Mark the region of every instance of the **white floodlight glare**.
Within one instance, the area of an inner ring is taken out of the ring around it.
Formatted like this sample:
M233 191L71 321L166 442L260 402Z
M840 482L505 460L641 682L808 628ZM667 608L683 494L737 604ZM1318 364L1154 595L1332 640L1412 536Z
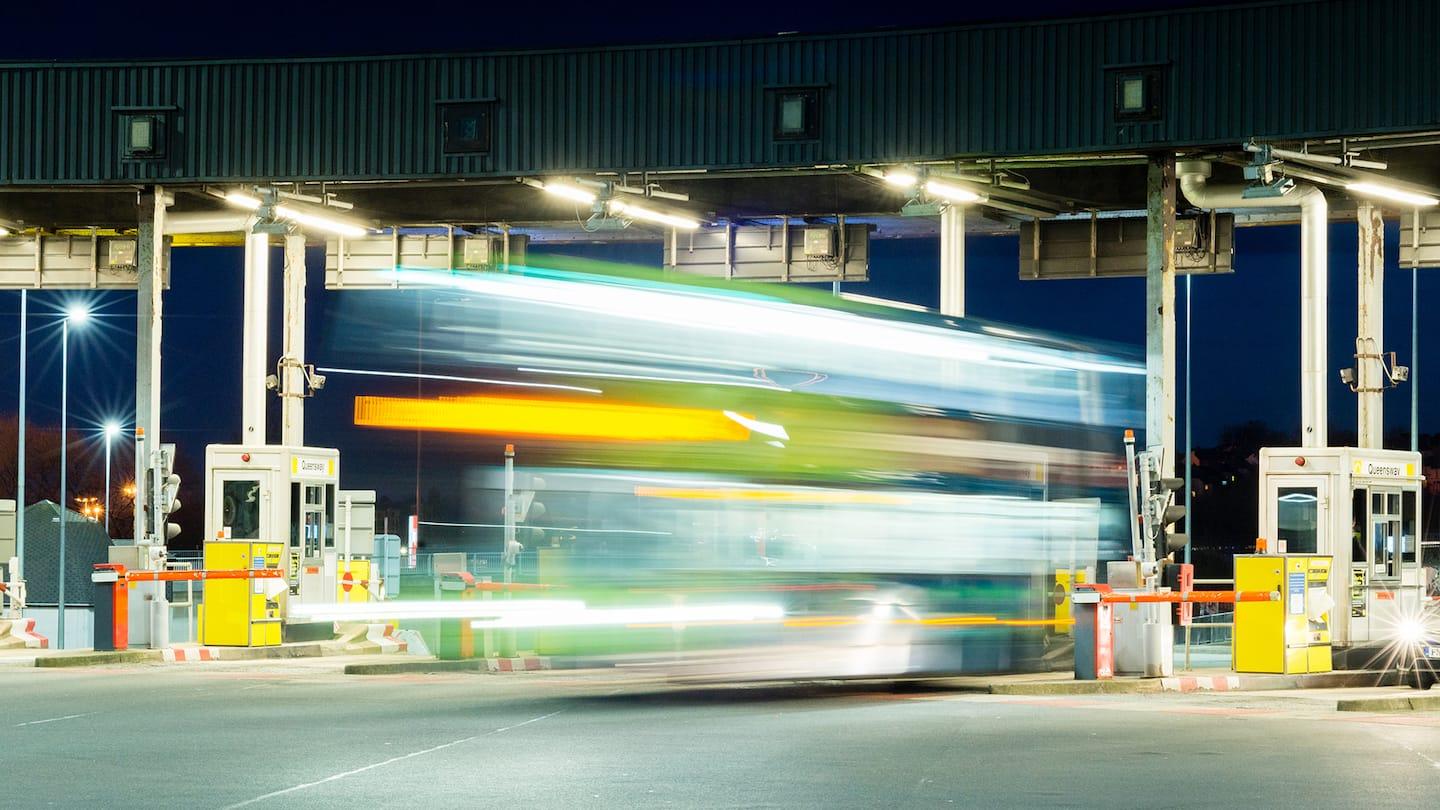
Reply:
M545 192L565 199L584 204L593 204L598 197L595 193L577 186L563 183L547 182L540 185L540 189Z
M930 180L925 183L924 189L930 194L953 203L970 203L983 201L984 197L981 194L961 186L934 180Z
M619 214L632 219L639 219L666 225L685 230L693 230L698 228L700 223L694 220L677 215L656 211L617 200L613 200L608 204L612 214Z
M4 226L0 226L0 237L6 236L10 235L10 231Z
M66 309L66 319L72 324L77 326L85 323L91 315L90 311L88 307L82 303L77 302L69 305Z
M229 191L224 193L223 198L228 202L239 207L251 210L256 210L261 206L262 202L259 198L252 195L236 191Z
M104 435L108 438L112 438L119 435L121 431L121 427L118 422L111 421L104 424L103 429Z
M917 175L911 172L903 170L898 170L884 173L881 178L887 184L903 188L912 188L919 183L919 179Z
M1403 645L1414 646L1424 641L1426 637L1426 628L1422 622L1414 618L1406 618L1400 622L1396 629L1397 638Z
M1440 204L1440 199L1423 194L1409 191L1382 184L1370 182L1354 182L1346 185L1346 190L1365 195L1373 196L1413 206L1428 207Z
M364 236L368 231L364 228L354 224L300 210L287 205L277 205L274 210L276 215L302 225L348 237L357 237Z
M293 206L281 204L274 207L274 215L307 227L349 237L358 237L366 234L368 230L358 225L302 210ZM258 210L262 205L262 200L254 195L240 191L227 191L222 195L225 201L235 206L249 210Z

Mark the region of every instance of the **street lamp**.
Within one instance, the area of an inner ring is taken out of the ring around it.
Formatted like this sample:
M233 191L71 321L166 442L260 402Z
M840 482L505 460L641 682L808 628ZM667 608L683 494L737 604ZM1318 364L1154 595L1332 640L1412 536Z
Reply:
M68 358L68 337L71 324L82 327L91 313L83 304L75 303L68 307L61 321L62 333L62 351L61 356L62 378L61 409L59 527L59 550L57 602L57 648L65 649L65 622L64 617L66 573L66 530L68 505L67 488L67 454Z
M111 421L104 424L103 431L105 442L105 468L104 483L105 487L104 506L105 530L107 538L110 534L110 506L111 484L111 457L112 441L120 432L121 428L118 423Z

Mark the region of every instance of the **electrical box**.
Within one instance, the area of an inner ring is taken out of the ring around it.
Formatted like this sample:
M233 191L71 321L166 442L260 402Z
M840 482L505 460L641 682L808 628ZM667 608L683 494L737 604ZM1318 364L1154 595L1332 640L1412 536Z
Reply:
M807 257L829 258L835 256L835 230L830 227L806 227L804 233L803 254Z
M9 574L7 568L14 553L14 511L14 500L0 500L0 571ZM0 577L0 582L7 578Z
M1272 673L1284 674L1327 672L1332 670L1332 641L1330 621L1335 606L1330 594L1332 559L1328 556L1278 555L1237 555L1233 564L1236 591L1274 592L1279 596L1278 601L1236 602L1233 632L1233 666L1236 672Z
M480 268L489 266L491 262L491 239L487 237L470 237L463 240L462 257L462 265L469 268Z
M374 549L375 495L374 490L340 490L337 494L338 501L336 514L338 559L336 571L337 581L336 602L368 601L372 592L378 593L372 572L375 570L370 555Z
M123 268L132 268L137 266L137 241L132 239L111 239L104 243L104 251L106 255L106 265L112 269Z
M332 603L335 599L340 551L337 547L339 454L336 449L312 447L213 445L206 448L207 481L205 515L205 544L243 541L276 543L282 546L286 585L295 601L310 603ZM369 548L368 540L358 548L361 552Z
M400 593L400 575L401 539L398 535L388 534L381 534L374 537L374 549L372 557L372 576L378 577L381 587L378 591L386 600L398 597Z
M279 645L286 588L283 578L266 579L210 579L205 581L200 617L200 642L207 645L248 647ZM210 540L204 546L203 564L206 571L281 569L284 544L263 542Z

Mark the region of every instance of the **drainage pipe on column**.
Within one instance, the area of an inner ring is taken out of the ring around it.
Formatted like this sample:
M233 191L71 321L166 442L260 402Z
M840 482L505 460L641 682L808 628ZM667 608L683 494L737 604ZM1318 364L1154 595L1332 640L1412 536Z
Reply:
M1183 195L1192 205L1207 209L1256 209L1299 208L1301 215L1301 408L1302 422L1301 445L1305 447L1324 447L1328 445L1327 422L1326 370L1328 366L1327 347L1328 249L1327 245L1328 205L1322 192L1315 186L1299 183L1286 196L1274 198L1247 198L1242 195L1245 185L1210 185L1211 165L1208 161L1179 161L1176 169Z

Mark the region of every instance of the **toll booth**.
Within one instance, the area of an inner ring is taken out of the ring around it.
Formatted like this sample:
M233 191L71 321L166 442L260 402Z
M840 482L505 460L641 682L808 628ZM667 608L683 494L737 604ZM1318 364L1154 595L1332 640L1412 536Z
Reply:
M337 548L337 523L339 467L338 450L328 448L269 446L211 445L206 448L207 485L205 514L207 558L210 544L247 541L280 544L290 603L334 603L341 588L340 552Z
M1270 553L1333 557L1329 588L1334 607L1331 634L1336 647L1360 647L1385 643L1404 615L1417 615L1433 575L1422 570L1420 541L1422 469L1420 453L1394 450L1343 448L1265 448L1260 451L1259 536L1271 544Z

